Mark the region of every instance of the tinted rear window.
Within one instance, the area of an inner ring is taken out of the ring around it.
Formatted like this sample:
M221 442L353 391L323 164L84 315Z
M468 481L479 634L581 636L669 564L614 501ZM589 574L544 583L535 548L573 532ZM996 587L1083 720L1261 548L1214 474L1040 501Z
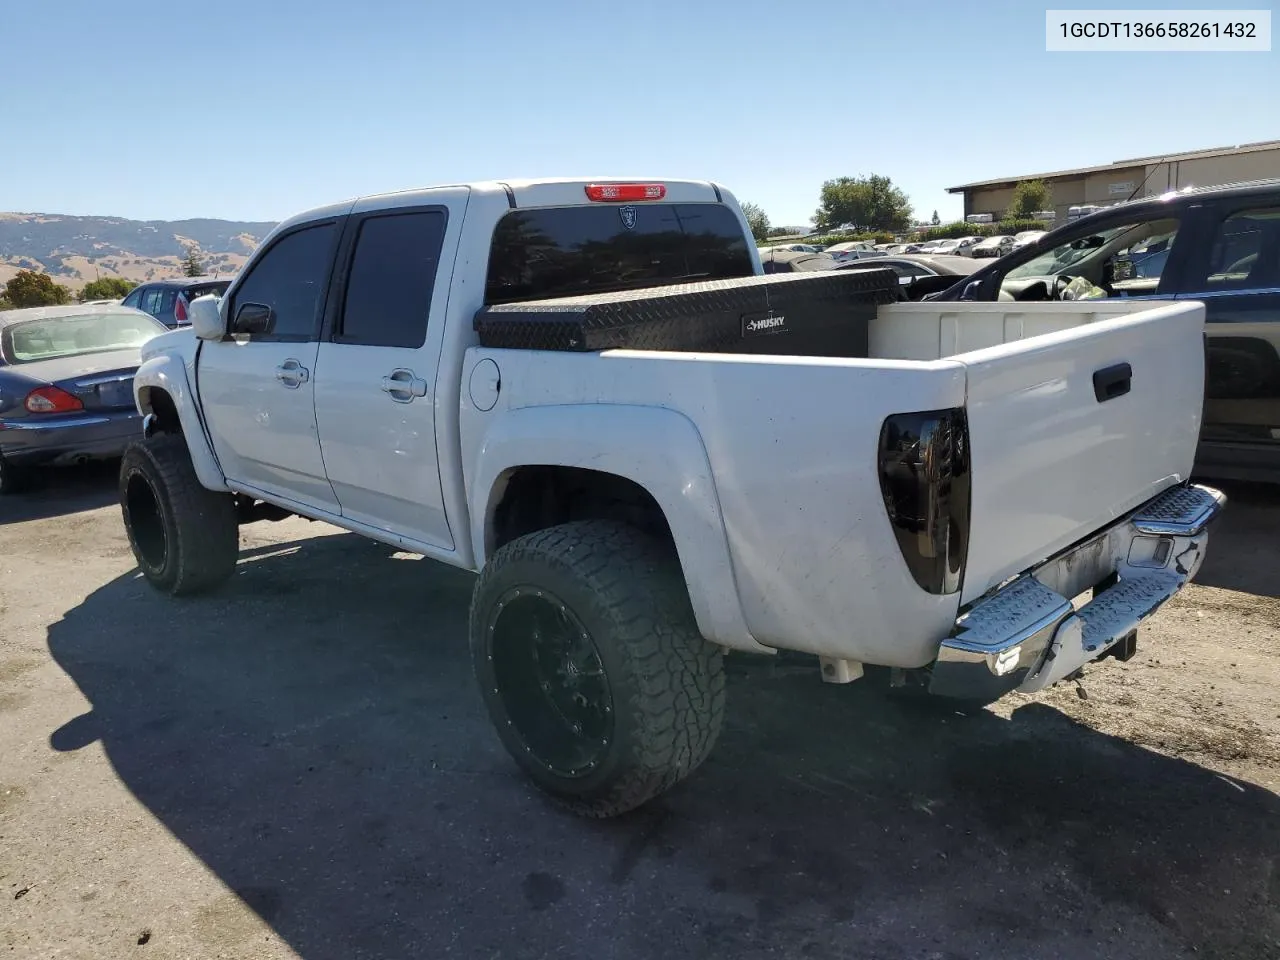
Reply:
M208 294L216 294L221 295L228 287L231 281L227 280L209 284L201 285L194 285L189 287L184 291L185 295L189 301Z
M754 270L743 231L730 208L721 204L639 204L629 205L612 204L517 211L506 214L496 227L491 250L485 300L490 304L622 290L668 283L750 276Z

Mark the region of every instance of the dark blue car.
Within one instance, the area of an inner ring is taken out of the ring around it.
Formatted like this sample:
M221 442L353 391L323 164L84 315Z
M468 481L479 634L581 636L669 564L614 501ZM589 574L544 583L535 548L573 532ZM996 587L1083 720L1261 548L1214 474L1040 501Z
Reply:
M0 493L16 492L30 479L33 467L116 457L142 429L132 390L142 345L168 328L146 313L118 305L79 305L0 311Z

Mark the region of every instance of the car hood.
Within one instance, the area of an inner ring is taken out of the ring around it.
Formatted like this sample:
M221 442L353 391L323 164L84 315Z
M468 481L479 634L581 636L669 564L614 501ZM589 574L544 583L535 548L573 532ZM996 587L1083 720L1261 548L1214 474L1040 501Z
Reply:
M140 348L124 349L41 360L17 364L9 368L13 372L28 378L53 382L63 381L91 374L139 366L141 361Z

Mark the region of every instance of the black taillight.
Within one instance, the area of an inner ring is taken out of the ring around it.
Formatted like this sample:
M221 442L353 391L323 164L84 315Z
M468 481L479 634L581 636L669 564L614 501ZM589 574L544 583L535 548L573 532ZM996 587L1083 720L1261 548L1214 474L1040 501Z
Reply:
M890 415L881 429L878 460L880 481L886 509L903 556L915 580L924 590L936 594L949 594L960 590L968 546L970 503L970 469L967 422L962 408Z

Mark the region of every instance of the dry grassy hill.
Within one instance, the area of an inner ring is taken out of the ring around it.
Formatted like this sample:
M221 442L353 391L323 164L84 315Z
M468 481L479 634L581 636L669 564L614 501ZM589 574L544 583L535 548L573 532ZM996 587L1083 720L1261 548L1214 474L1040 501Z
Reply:
M96 277L120 276L130 280L141 281L181 275L181 261L190 245L198 245L207 273L234 274L275 223L198 219L175 221L139 221L113 217L70 216L38 213L0 213L0 285L23 269L45 272L74 292Z

